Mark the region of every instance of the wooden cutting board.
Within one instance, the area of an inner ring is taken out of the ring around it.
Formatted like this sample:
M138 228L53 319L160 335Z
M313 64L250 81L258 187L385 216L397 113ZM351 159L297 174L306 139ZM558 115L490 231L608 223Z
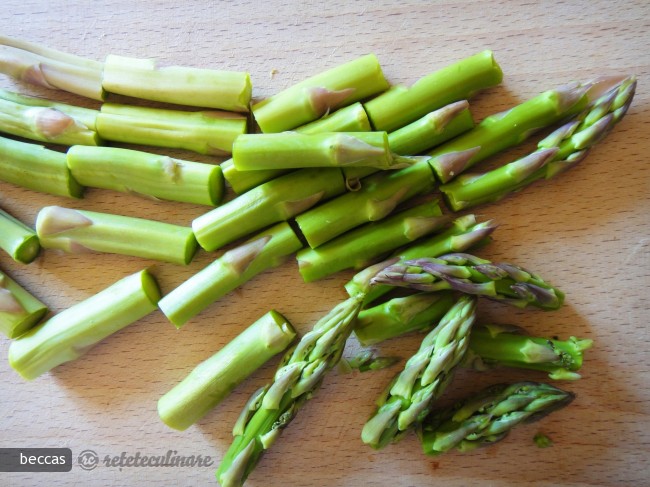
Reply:
M247 484L253 486L395 486L648 485L650 374L647 349L650 342L647 321L650 280L650 216L649 186L650 121L647 82L650 71L650 6L647 2L559 1L536 2L368 2L169 2L110 0L104 2L5 0L0 17L3 33L99 60L109 53L158 58L162 63L250 71L256 97L263 98L318 72L372 51L376 53L392 83L410 83L423 75L483 49L492 49L506 74L503 84L472 99L472 110L477 121L557 85L600 75L635 74L640 78L636 98L625 120L575 169L554 181L538 184L498 204L480 208L477 213L500 223L493 243L479 252L481 256L513 262L536 270L567 293L567 303L559 312L518 311L489 303L481 303L481 321L520 324L536 334L593 338L596 346L587 354L582 381L559 384L577 394L574 404L540 422L519 428L498 445L468 454L453 453L433 459L423 456L414 434L378 453L360 443L360 429L373 408L373 401L398 368L363 374L332 372L318 393L263 459ZM277 360L262 368L205 418L185 432L170 431L157 417L156 401L198 363L208 357L271 307L283 312L302 333L345 296L342 286L352 273L340 273L317 283L303 284L293 258L280 268L263 274L209 308L178 332L158 311L109 338L83 357L31 382L22 381L4 359L0 364L0 447L70 447L75 461L84 449L96 452L100 464L88 471L75 464L71 472L52 474L0 474L0 485L109 486L214 485L214 470L229 444L231 427L249 394L272 377ZM113 255L66 256L47 251L27 267L0 256L0 266L57 312L96 293L126 275L149 266L166 293L213 260L216 255L201 252L187 268ZM83 200L73 201L28 191L0 182L0 205L31 225L40 207L53 204L152 218L185 225L208 208L147 200L103 190L89 190ZM483 373L462 370L448 391L445 401L495 382L520 379L545 380L544 374L499 370ZM178 467L109 467L114 456L162 456L208 456L210 465ZM1 76L0 87L92 107L97 103L20 84ZM417 349L420 336L412 335L380 345L381 354L407 357ZM554 447L539 450L531 440L539 430L554 439ZM186 152L166 151L174 156L206 162L219 162ZM534 146L533 142L496 160L508 161ZM0 357L6 357L10 341L0 337ZM359 345L351 339L345 355L354 355Z

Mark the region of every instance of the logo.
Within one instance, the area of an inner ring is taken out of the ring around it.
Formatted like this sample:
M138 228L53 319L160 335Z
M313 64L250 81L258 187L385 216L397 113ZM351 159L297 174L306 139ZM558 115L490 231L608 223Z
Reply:
M92 450L83 450L79 455L77 461L78 465L83 469L88 471L93 470L97 466L99 462L99 458L96 452Z

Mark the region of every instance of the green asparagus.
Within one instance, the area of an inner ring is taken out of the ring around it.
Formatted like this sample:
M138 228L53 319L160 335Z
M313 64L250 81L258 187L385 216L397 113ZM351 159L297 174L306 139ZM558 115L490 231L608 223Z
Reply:
M44 316L47 312L47 307L41 302L0 270L0 331L9 338L16 338L22 335L37 324Z
M31 263L38 255L40 250L40 243L35 231L0 208L0 249L4 250L10 256L17 262L25 264Z

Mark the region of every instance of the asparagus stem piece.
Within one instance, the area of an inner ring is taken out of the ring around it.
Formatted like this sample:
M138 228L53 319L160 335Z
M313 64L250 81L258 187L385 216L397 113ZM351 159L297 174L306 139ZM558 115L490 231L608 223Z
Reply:
M189 320L217 300L263 271L281 264L291 254L301 248L302 244L287 222L283 222L257 235L245 243L232 249L163 297L158 304L161 310L174 325L179 328Z
M20 221L1 209L0 210L0 248L4 250L14 261L25 264L31 263L38 255L40 250L40 246L38 238L34 230L24 224Z
M34 84L48 88L66 91L97 100L103 100L105 94L102 88L102 63L89 60L24 41L14 39L4 36L0 36L0 72L25 82Z
M456 301L452 292L443 291L436 293L421 293L392 299L376 306L361 311L356 322L354 331L360 343L364 346L370 346L412 331L418 331L425 330L435 325L452 306Z
M383 169L395 169L407 165L407 159L393 155L388 144L388 136L386 132L361 132L355 133L333 132L313 134L304 134L292 132L268 134L245 134L237 138L233 146L233 162L236 169L243 171L273 169L287 169L307 167L338 167L359 166Z
M498 384L487 388L476 395L461 401L452 407L436 411L427 417L422 426L421 439L424 452L429 455L438 455L455 448L462 452L470 451L480 446L485 446L502 440L512 428L521 423L535 421L552 412L569 404L575 398L573 394L543 383L527 382L509 384Z
M589 151L596 143L600 142L623 117L631 104L636 86L636 78L629 77L598 98L590 107L538 143L537 151L485 174L465 174L440 188L451 208L456 211L484 203L498 201L511 193L522 189L537 180L544 178L549 179L572 167L585 158Z
M47 312L47 307L41 302L0 270L0 331L5 334L8 338L16 338L20 336L37 324Z
M490 156L522 142L536 131L576 114L585 108L589 100L588 92L592 84L571 83L552 90L547 91L516 106L507 111L487 117L473 129L438 147L428 154L432 157L430 163L440 181L446 183L470 167Z
M485 242L497 226L490 221L477 223L474 215L470 214L459 217L455 220L449 229L437 235L433 236L400 250L393 255L393 261L417 258L422 256L437 257L441 255L456 252L462 252ZM364 286L367 279L365 271L360 271L344 286L350 296L358 293L360 288ZM390 286L374 284L368 292L364 304L371 303L392 289Z
M224 186L220 166L177 159L165 156L121 148L80 146L76 145L70 148L67 154L67 164L76 180L87 186L137 194L160 199L215 206L222 200Z
M372 261L403 245L416 240L443 227L448 223L449 219L443 216L437 202L427 202L399 213L383 220L367 224L350 231L314 249L306 248L298 252L297 257L300 273L305 282L311 282L345 269L352 268L358 269L367 267Z
M253 115L264 133L287 131L320 118L337 109L367 98L388 89L388 83L384 77L376 55L369 54L316 75L305 80L252 106Z
M105 61L103 71L102 86L108 92L150 100L191 106L204 107L240 112L248 112L251 99L252 87L249 73L175 66L159 67L155 59L142 59L113 55L108 55Z
M285 221L322 201L345 192L345 187L340 170L332 168L328 169L314 168L316 169L305 169L288 174L267 182L211 211L195 219L191 224L199 244L206 250L212 251L277 222Z
M95 129L95 119L98 111L48 101L36 98L31 98L0 90L0 131L14 135L38 141L66 145L80 144L85 145L100 145L102 141Z
M519 307L534 306L547 310L557 309L563 304L564 295L561 291L547 283L538 276L512 264L491 262L468 254L456 253L443 255L438 258L421 258L401 261L385 268L373 278L372 283L380 283L431 292L446 289L450 289L470 294L481 295Z
M295 338L296 332L287 319L274 309L259 319L212 356L198 365L178 384L158 400L158 412L161 419L167 426L179 430L184 430L202 418L231 393L233 389L275 355L285 350Z
M469 334L476 315L476 298L472 296L461 296L443 317L438 325L424 338L418 351L407 362L403 371L395 377L386 391L377 402L377 410L364 426L361 436L363 442L376 449L380 449L402 437L407 430L424 419L430 411L432 404L443 392L466 353L469 340Z
M103 339L145 316L155 309L160 295L156 281L146 269L120 280L106 289L54 316L45 322L33 328L11 344L9 348L9 363L24 379L31 380L59 365L78 358L84 354Z
M474 328L470 338L470 349L465 362L478 370L493 366L503 366L536 370L548 372L551 379L564 380L578 380L581 376L576 372L582 367L584 351L592 347L593 341L589 339L580 339L573 336L564 341L549 338L528 336L518 327L498 325L482 325Z
M369 121L361 103L355 103L347 107L340 109L329 115L313 122L294 129L295 132L310 134L329 132L366 132L371 130ZM241 194L268 181L288 172L288 170L280 169L272 169L253 171L240 171L235 168L232 158L220 163L224 176L230 186L237 194Z
M240 135L246 132L247 121L245 116L228 112L210 111L198 111L194 112L104 103L97 117L97 130L101 137L112 141L153 146L184 149L207 155L226 155L231 153L234 140Z
M83 196L83 188L72 175L66 163L66 155L38 145L26 143L0 137L0 180L33 190L60 196L79 198Z
M365 178L363 186L359 191L346 193L335 199L310 210L298 216L296 222L310 247L315 248L364 223L381 220L390 214L397 205L412 197L432 190L434 182L433 176L426 161L420 161L408 167L397 171L385 172Z
M376 130L392 131L404 126L422 117L427 113L453 102L469 98L477 91L497 85L501 82L503 74L491 51L484 51L421 78L410 87L400 86L395 86L383 94L365 103L364 105L372 124Z
M111 214L64 208L57 206L49 206L40 210L36 222L38 237L43 248L61 250L68 253L103 252L134 256L180 264L189 264L197 250L197 243L191 228L155 221Z

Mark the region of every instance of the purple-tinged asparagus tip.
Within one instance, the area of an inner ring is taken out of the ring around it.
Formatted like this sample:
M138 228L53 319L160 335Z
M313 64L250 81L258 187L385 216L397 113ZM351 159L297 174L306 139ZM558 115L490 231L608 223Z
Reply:
M453 152L441 155L431 159L429 162L433 167L441 182L445 183L464 171L468 165L470 160L482 149L478 146L462 151Z
M576 133L572 136L571 141L576 151L577 150L583 150L599 142L613 126L614 118L613 114L609 113L589 127Z
M484 226L472 229L472 230L466 233L458 235L452 237L452 248L457 251L462 251L470 248L485 238L491 235L498 226L489 222L485 222Z
M474 266L474 269L490 279L497 280L502 279L508 276L508 272L501 268L497 265L489 263L491 264L481 264Z
M588 84L582 84L578 82L571 82L555 89L555 92L558 93L560 110L564 112L568 110L576 104L588 91L592 87Z
M509 174L518 182L522 181L552 160L559 150L556 146L552 148L538 150L510 164L508 168Z
M570 137L581 124L581 120L574 120L565 124L554 131L538 143L538 148L542 149L546 149L556 147L564 140Z
M554 309L559 307L561 303L558 297L553 290L543 288L534 284L528 283L518 283L511 286L511 289L520 297L531 303L535 303L545 308L550 308Z
M496 291L494 282L476 283L467 280L452 278L445 276L440 277L448 283L451 289L468 294L477 295L496 296Z
M469 104L467 100L461 100L445 106L439 109L429 113L426 117L435 127L437 133L441 133L447 125L464 111L469 108Z

